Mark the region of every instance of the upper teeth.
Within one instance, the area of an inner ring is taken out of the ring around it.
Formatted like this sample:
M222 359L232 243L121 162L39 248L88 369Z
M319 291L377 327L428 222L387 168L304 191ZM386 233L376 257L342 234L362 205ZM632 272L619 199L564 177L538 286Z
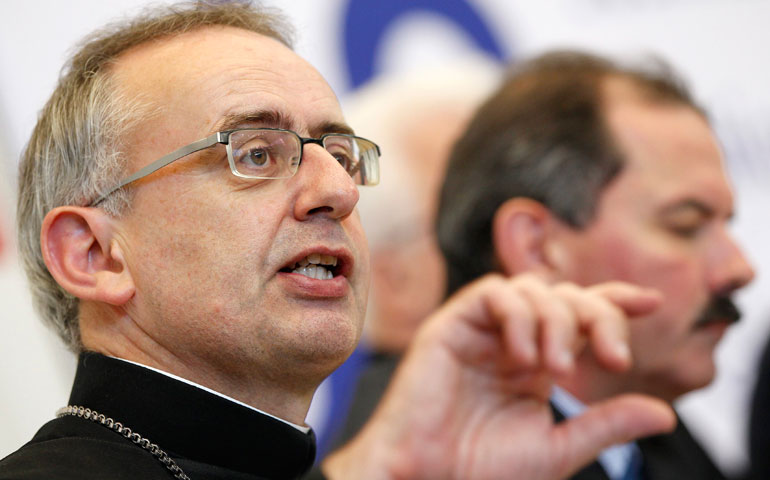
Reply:
M329 279L333 278L332 272L325 267L328 266L337 266L337 258L333 256L315 253L309 255L295 264L293 271L293 273L301 274L311 278L320 279Z
M332 266L337 266L337 258L333 256L315 253L313 253L298 262L297 265L301 266L305 266L309 264L314 264L318 265L320 264Z

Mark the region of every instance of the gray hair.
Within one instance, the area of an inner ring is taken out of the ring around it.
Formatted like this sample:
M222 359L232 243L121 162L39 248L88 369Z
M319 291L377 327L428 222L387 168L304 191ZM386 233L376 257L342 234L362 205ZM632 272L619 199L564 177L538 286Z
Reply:
M432 230L439 188L450 149L477 106L498 86L504 72L502 64L481 54L463 55L443 64L426 66L408 71L391 71L380 75L343 100L346 119L363 135L373 139L381 146L383 154L381 181L377 188L361 188L358 209L371 251L372 281L362 341L375 350L397 351L405 347L399 343L407 339L407 328L416 328L423 316L436 306L444 287L445 279L442 271L433 271L441 260ZM399 290L392 290L388 287L395 279L378 267L385 261L400 273ZM415 262L414 247L427 257ZM421 291L419 301L411 302L416 287ZM429 272L432 278L424 277L421 272ZM428 284L417 284L418 279Z
M109 25L86 38L62 70L57 87L42 111L21 159L19 171L18 214L17 218L20 256L29 280L35 307L46 323L54 329L75 353L82 349L78 318L80 301L57 284L44 263L40 246L40 233L43 220L49 211L63 205L87 205L119 181L125 174L127 161L121 139L138 123L158 111L160 107L122 92L111 75L111 66L122 53L135 46L163 37L174 36L209 26L228 26L251 31L273 38L291 47L291 31L283 17L275 11L243 2L210 3L201 1L149 9L133 19ZM99 205L114 217L123 214L130 204L130 196L120 189Z
M432 222L433 208L428 211L426 199L432 200L437 194L420 174L427 170L441 179L446 158L436 156L435 165L420 165L426 161L418 157L412 144L418 137L437 134L432 129L440 129L435 143L450 148L475 109L499 84L504 72L500 64L486 56L475 54L462 57L442 65L418 69L414 71L389 73L376 78L342 101L348 122L364 135L375 140L383 150L382 179L375 189L362 189L357 207L371 248L392 247L412 241L423 223ZM432 224L427 227L432 232Z

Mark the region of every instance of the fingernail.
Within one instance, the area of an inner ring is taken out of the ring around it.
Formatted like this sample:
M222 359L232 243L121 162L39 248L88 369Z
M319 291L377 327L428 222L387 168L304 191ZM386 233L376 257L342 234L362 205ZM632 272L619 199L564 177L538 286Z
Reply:
M622 342L620 343L616 343L615 348L616 355L621 358L627 361L631 359L631 353L629 348L627 344Z
M574 361L573 356L570 352L566 351L562 351L558 356L557 361L558 359L558 366L563 370L567 370L572 368Z

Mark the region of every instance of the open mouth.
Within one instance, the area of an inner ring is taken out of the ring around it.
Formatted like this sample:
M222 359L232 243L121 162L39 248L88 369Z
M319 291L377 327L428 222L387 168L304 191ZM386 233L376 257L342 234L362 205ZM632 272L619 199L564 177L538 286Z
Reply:
M314 253L305 257L291 265L279 270L282 272L299 274L311 278L321 280L330 280L341 273L341 262L336 256Z

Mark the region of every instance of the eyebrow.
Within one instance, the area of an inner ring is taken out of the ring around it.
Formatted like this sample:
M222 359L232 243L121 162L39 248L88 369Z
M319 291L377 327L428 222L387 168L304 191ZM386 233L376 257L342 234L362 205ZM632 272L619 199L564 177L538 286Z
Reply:
M241 128L245 125L258 125L263 127L278 128L295 131L297 130L297 123L294 118L279 111L273 110L259 110L256 111L240 113L226 116L216 124L216 131L223 131ZM353 129L346 124L338 122L334 122L328 121L310 128L309 134L315 137L319 137L324 134L331 133L354 134Z
M258 110L228 115L222 118L215 126L215 130L220 131L241 128L245 125L254 124L261 126L291 130L295 129L295 122L293 118L275 110Z
M311 129L311 135L314 135L315 137L319 137L324 134L329 133L338 133L354 135L354 131L351 127L346 124L337 122L324 122L318 126Z

